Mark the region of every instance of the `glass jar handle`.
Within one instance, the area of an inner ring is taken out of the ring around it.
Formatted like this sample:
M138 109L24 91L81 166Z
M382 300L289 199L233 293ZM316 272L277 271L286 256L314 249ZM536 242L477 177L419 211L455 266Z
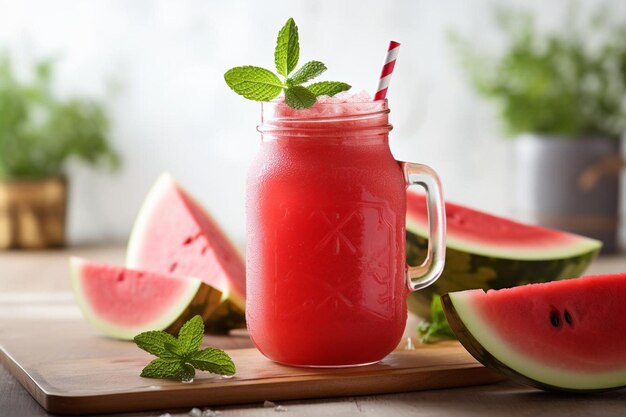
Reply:
M426 165L404 162L399 162L404 174L407 188L413 185L419 185L425 189L429 229L427 255L423 263L418 266L406 265L406 277L408 286L411 291L415 291L427 287L438 279L444 269L446 247L445 243L446 227L445 205L444 204L441 183L438 176L434 170Z

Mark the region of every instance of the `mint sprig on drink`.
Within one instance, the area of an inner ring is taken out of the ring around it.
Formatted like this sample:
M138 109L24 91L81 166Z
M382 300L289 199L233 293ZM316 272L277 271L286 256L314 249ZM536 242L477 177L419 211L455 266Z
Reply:
M298 29L293 18L289 18L278 34L274 57L277 74L263 68L255 66L243 66L232 68L225 73L224 78L229 87L238 94L248 99L259 101L269 101L276 98L284 91L285 101L287 105L295 109L303 109L311 107L316 102L316 98L323 95L332 96L340 92L349 90L351 86L345 83L336 81L326 81L314 83L305 86L303 84L322 74L327 68L321 61L310 61L304 64L294 73L299 60L300 51Z
M196 369L223 375L233 375L236 370L232 359L222 350L210 347L199 350L204 334L204 323L200 316L196 315L182 326L177 338L163 331L148 331L135 336L134 340L138 347L158 357L144 367L140 376L148 378L178 379L184 382L189 382L193 381Z

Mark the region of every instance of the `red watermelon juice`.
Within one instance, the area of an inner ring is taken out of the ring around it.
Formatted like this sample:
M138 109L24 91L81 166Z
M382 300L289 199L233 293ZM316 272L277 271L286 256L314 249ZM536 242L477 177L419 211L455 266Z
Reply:
M259 130L262 134L261 151L248 172L247 191L247 322L250 335L258 349L267 357L281 363L304 366L346 366L376 362L393 350L401 339L407 318L406 295L405 239L406 185L402 168L391 154L388 143L388 107L386 101L360 101L352 102L339 99L327 99L306 110L293 110L281 102L264 103Z

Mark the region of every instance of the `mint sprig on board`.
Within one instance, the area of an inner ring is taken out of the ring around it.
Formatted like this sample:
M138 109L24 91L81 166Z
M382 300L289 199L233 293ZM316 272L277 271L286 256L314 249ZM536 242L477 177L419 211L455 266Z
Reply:
M423 321L418 325L417 330L420 335L420 343L432 343L439 340L448 339L457 339L454 333L450 328L444 313L440 297L438 294L434 294L431 303L431 317L429 321Z
M304 64L294 73L299 60L300 53L298 29L293 18L289 18L278 34L274 57L277 74L263 68L255 66L243 66L232 68L225 73L224 78L229 87L238 94L248 99L259 101L269 101L276 98L284 91L285 101L289 106L295 109L303 109L311 107L315 103L318 96L325 95L332 96L340 92L349 90L351 86L343 82L331 81L318 82L305 86L303 84L322 74L327 68L321 61L310 61Z
M230 356L220 349L209 347L199 350L202 342L204 333L204 323L200 316L196 315L182 326L177 338L163 331L148 331L135 336L134 340L138 347L158 357L144 367L140 376L148 378L176 379L186 382L191 382L195 376L195 369L223 375L233 375L236 370L235 366Z

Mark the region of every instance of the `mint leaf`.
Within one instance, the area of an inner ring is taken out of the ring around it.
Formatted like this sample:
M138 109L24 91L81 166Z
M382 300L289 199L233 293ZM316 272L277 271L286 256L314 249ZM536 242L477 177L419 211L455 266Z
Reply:
M288 76L296 68L300 55L298 29L293 18L289 18L278 34L274 56L275 65L279 76L261 67L251 66L243 66L230 69L224 75L225 81L232 90L246 98L257 101L269 101L275 98L284 90L286 104L295 109L302 109L310 107L316 102L316 96L327 95L331 96L351 88L349 84L338 82L323 82L315 83L309 86L302 86L302 84L318 76L326 70L326 66L320 61L312 61L305 63L292 77ZM282 74L283 80L278 77Z
M322 95L333 96L338 93L349 90L351 87L350 85L342 82L330 81L324 81L311 84L306 88L311 92L317 97Z
M190 354L197 351L201 344L204 334L204 323L202 317L198 315L196 315L182 326L179 332L177 345L182 350L183 354Z
M203 350L195 352L191 357L189 361L195 368L213 373L225 375L233 375L236 371L235 365L230 357L224 352L218 349L209 347Z
M312 79L318 76L326 70L327 68L322 62L318 61L309 61L302 66L295 74L286 81L289 86L294 86L299 85Z
M457 339L450 327L445 316L441 302L440 296L434 293L431 303L431 319L428 321L424 321L419 324L417 329L420 336L420 341L423 343L431 343L443 339Z
M135 336L134 340L138 347L158 357L147 365L141 372L141 377L156 378L179 379L185 382L192 382L195 375L195 369L226 375L233 375L235 371L235 366L228 354L219 349L210 347L198 351L204 336L204 324L201 316L196 315L181 327L178 339L171 335L162 331L148 331Z
M233 68L227 71L224 76L226 82L230 88L238 94L246 98L257 101L268 101L277 97L283 89L283 84L278 77L270 71L260 67L250 66L243 66Z
M141 373L140 377L153 378L178 379L181 377L180 372L181 367L180 360L174 359L169 359L157 358L144 367Z
M163 331L147 331L149 332L144 332L134 337L134 341L137 345L140 348L147 352L159 357L168 358L175 358L176 356L164 346L167 343L171 343L176 344L176 338L170 334Z
M183 359L186 354L185 350L180 348L178 341L175 338L174 342L167 342L163 345L167 353L168 352L170 356L172 356ZM161 357L163 357L162 354Z
M293 86L295 87L290 87L285 90L285 102L291 107L295 109L303 109L311 107L316 101L316 96L310 91L306 88L301 86Z
M289 18L279 32L274 56L277 73L286 77L295 69L299 59L299 40L298 29L293 18Z

